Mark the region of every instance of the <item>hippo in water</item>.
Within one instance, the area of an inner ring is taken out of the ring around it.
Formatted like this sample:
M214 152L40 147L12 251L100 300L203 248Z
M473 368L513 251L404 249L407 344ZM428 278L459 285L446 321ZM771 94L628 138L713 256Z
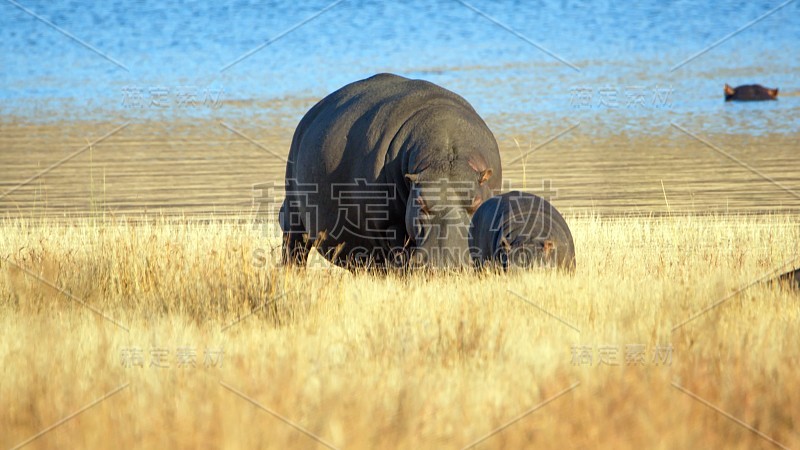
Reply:
M495 137L482 119L464 98L432 83L389 74L380 74L345 86L324 98L309 110L295 130L286 168L286 196L278 219L284 234L283 257L284 264L304 264L310 248L314 247L334 264L347 267L379 267L397 263L435 267L461 267L471 264L468 245L468 230L470 218L479 205L501 186L502 178L499 149Z
M725 101L752 101L775 100L777 99L778 89L769 89L757 84L751 85L743 85L733 88L726 83L724 89L725 97Z
M513 191L489 199L482 204L472 218L470 229L470 246L474 263L479 267L492 266L504 268L555 267L569 271L575 271L575 253L573 239L569 228L561 215L547 200L532 194L517 191Z

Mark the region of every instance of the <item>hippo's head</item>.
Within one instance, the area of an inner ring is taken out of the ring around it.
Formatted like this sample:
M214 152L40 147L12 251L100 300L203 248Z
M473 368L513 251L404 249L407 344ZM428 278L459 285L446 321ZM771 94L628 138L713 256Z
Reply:
M559 268L571 271L575 269L574 246L571 234L563 218L548 201L536 197L533 202L511 202L512 206L505 219L499 234L500 240L495 258L506 270L515 268L526 269L536 267Z
M406 179L411 187L406 209L406 230L414 244L411 256L411 267L450 268L464 267L471 264L468 239L470 219L479 206L493 194L489 181L493 176L493 170L484 165L466 162L462 167L455 163L445 170L437 170L433 166L417 173L406 174Z
M537 267L562 269L570 272L575 270L575 258L574 243L568 225L556 208L545 199L533 194L517 191L512 191L494 197L483 203L474 216L470 228L470 243L476 265L500 268L504 270L533 268Z
M776 100L779 92L779 88L771 89L757 84L753 85L744 85L734 88L726 83L724 89L725 101L738 100L750 101L755 100Z

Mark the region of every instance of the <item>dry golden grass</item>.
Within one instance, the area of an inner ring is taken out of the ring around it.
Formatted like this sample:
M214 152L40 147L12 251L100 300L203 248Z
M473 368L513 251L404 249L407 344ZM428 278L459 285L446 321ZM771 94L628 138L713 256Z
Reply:
M87 221L32 223L10 219L0 225L0 397L0 447L15 447L109 393L113 394L29 443L28 448L322 448L324 444L294 427L301 427L335 448L463 448L496 431L477 448L772 448L774 444L725 415L733 416L786 447L800 447L800 346L800 295L761 285L736 292L799 254L800 218L786 215L604 218L568 215L577 248L578 270L574 276L553 273L381 276L332 270L317 262L308 270L288 270L261 259L259 249L268 256L278 241L247 223L153 222L98 224ZM624 361L625 345L644 344L647 351L645 364L629 365ZM597 364L599 349L605 346L618 347L617 366ZM196 368L177 367L179 347L197 351ZM576 344L593 349L593 364L575 364L572 353ZM141 348L145 367L123 367L123 353ZM205 368L204 351L223 347L223 364ZM655 346L673 347L670 365L651 360ZM169 368L150 367L153 349L167 349ZM673 329L706 307L727 298L716 307Z

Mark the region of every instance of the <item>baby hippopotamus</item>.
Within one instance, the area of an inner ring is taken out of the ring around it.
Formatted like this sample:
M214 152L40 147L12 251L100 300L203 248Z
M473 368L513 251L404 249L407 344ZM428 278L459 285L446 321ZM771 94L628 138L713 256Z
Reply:
M471 257L477 267L499 267L505 270L512 268L553 267L571 272L575 270L575 253L572 235L563 217L547 200L533 194L517 191L513 191L489 198L478 208L471 220L469 237Z
M751 85L743 85L733 88L726 83L724 89L725 97L725 101L752 101L775 100L777 99L778 89L770 89L757 84Z

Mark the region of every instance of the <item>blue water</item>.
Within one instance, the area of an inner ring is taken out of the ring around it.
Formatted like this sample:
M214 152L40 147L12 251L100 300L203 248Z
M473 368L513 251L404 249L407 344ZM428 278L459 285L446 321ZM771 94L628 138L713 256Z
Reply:
M556 1L524 2L472 1L468 3L503 25L498 25L456 0L391 2L345 0L300 27L296 26L332 3L327 1L291 2L212 2L20 0L15 2L0 1L0 113L36 121L122 117L137 120L195 117L261 116L258 105L283 97L319 97L349 82L383 71L428 79L463 94L492 123L524 127L540 124L563 125L576 122L620 130L646 129L649 122L662 127L672 121L709 131L735 130L751 133L800 131L800 0L791 3L678 69L671 68L783 3L778 1L725 2L720 4L699 1L589 2ZM758 83L782 89L779 102L730 105L723 102L722 87L726 84ZM107 56L101 56L21 9L18 4ZM298 118L310 104L301 103L290 115ZM261 49L230 65L261 45Z

